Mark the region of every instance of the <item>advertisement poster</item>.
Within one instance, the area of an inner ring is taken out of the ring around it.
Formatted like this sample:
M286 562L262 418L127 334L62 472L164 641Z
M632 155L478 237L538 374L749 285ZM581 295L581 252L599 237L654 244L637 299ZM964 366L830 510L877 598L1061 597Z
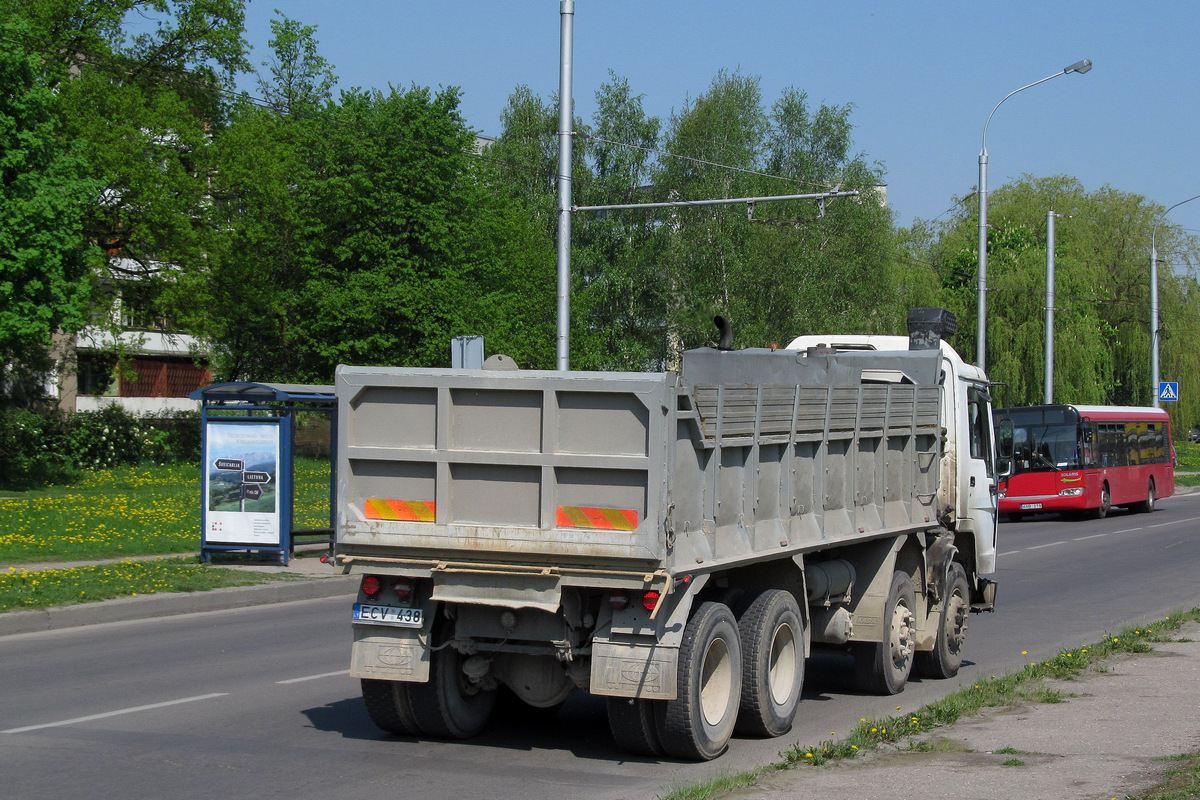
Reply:
M204 500L206 507L205 540L210 543L279 545L281 537L278 474L280 454L280 427L277 421L268 423L227 422L209 419L207 423L204 484Z

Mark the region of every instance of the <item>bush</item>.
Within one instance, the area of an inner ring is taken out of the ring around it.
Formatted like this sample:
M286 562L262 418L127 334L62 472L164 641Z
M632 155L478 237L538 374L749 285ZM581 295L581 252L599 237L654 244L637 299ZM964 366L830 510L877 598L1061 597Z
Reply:
M115 403L98 411L71 413L57 410L43 414L14 409L0 411L0 486L13 489L28 488L53 483L69 483L78 479L82 470L110 468L123 465L135 466L147 461L160 464L198 460L200 455L200 416L198 412L171 412L139 418Z
M65 415L58 411L43 415L22 409L0 410L0 486L20 489L52 483L70 482L78 478L79 472L74 463L66 433Z

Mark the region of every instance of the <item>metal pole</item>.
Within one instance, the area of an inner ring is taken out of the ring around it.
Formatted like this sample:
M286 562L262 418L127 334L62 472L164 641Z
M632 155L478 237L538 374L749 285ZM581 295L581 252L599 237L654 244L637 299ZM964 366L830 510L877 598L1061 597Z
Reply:
M1151 265L1150 276L1150 293L1151 297L1150 312L1150 325L1152 350L1151 355L1151 375L1152 405L1156 408L1160 408L1159 393L1159 348L1158 344L1159 334L1158 281L1157 269L1158 257L1155 242L1157 223L1152 229Z
M1046 294L1045 372L1044 391L1044 403L1048 405L1053 402L1054 311L1055 225L1056 213L1051 209L1047 214Z
M1161 219L1152 228L1151 266L1150 275L1151 310L1151 336L1152 342L1151 365L1153 407L1160 408L1159 393L1160 380L1159 369L1159 311L1158 288L1158 256L1156 246L1156 237L1157 227L1163 223ZM1168 207L1160 217L1164 218L1173 209L1188 202L1198 199L1200 195L1197 195Z
M570 263L572 152L572 76L574 0L560 0L561 29L560 44L559 172L558 178L559 192L558 240L557 245L557 324L556 369L564 371L569 369L570 295Z
M982 370L985 366L986 340L986 290L987 230L987 163L986 138L988 126L992 117L996 111L1007 99L1015 94L1064 74L1075 73L1084 74L1092 69L1092 61L1085 59L1075 63L1052 75L1021 87L1009 93L997 103L988 117L983 130L982 145L979 157L979 179L978 194L979 216L977 291L977 338L976 365Z
M984 144L979 155L978 199L979 215L978 238L977 299L977 342L975 363L981 370L985 368L986 340L987 242L987 171L988 157L986 149L986 123L984 133Z

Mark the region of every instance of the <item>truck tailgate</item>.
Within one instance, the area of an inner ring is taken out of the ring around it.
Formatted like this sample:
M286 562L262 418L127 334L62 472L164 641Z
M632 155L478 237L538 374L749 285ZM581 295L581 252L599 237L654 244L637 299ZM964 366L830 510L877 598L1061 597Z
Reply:
M662 533L669 395L676 378L672 374L410 369L342 366L338 370L338 545L362 553L518 563L608 559L657 564L665 557Z

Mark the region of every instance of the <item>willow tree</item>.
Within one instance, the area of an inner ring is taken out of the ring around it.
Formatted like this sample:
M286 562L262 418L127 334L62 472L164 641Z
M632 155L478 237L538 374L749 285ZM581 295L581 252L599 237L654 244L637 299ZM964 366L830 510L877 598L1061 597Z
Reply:
M997 390L998 401L1012 405L1038 404L1044 400L1046 313L1047 213L1055 212L1055 249L1053 397L1057 403L1148 405L1152 403L1149 268L1150 238L1164 209L1140 196L1107 187L1089 193L1077 180L1064 176L1037 178L1027 176L993 191L989 196L987 362L989 377L1003 387ZM1162 225L1156 234L1161 258L1170 265L1160 268L1161 339L1162 378L1181 381L1181 402L1169 406L1178 423L1191 427L1200 412L1200 363L1193 345L1200 330L1200 297L1195 289L1196 240L1179 229ZM973 320L977 217L966 207L946 227L934 250L935 265L942 280L941 302ZM973 348L974 330L964 331Z

